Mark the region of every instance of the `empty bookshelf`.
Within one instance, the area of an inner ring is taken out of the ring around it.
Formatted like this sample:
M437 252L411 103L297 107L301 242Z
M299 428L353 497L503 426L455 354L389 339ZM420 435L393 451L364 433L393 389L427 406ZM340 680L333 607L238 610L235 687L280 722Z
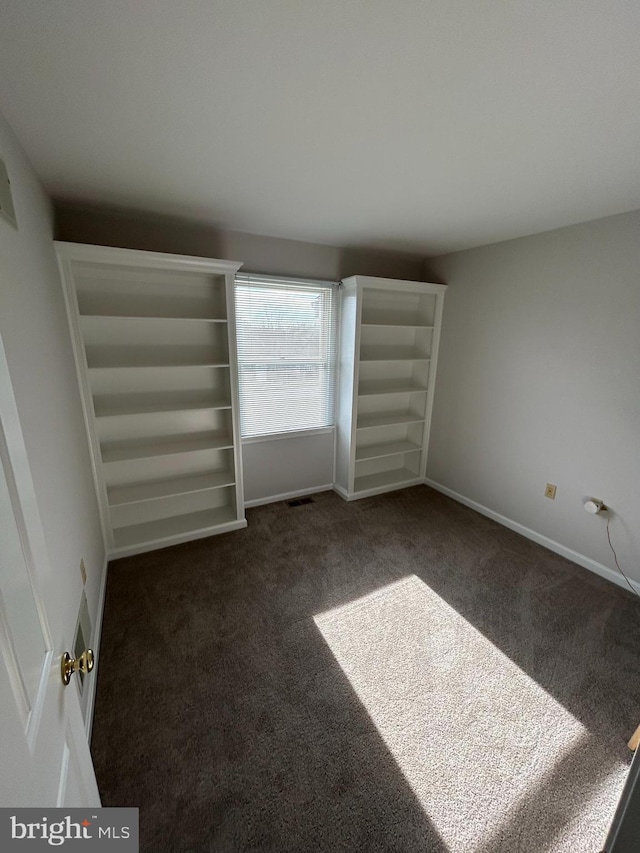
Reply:
M341 321L336 451L336 490L347 501L423 482L425 475L429 431L445 285L359 276L343 280Z
M239 263L141 251L56 242L66 300L105 539L110 556L123 556L245 526L238 410L233 278Z

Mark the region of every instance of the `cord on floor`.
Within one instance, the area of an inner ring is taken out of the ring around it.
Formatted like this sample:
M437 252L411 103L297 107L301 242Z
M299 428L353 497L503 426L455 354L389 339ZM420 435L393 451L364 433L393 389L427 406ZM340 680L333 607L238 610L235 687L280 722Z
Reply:
M626 582L627 585L632 592L636 597L640 598L640 594L631 583L627 576L620 566L618 560L617 555L612 543L609 527L610 527L611 515L607 514L607 518L606 531L609 545L614 557L615 564L619 572Z

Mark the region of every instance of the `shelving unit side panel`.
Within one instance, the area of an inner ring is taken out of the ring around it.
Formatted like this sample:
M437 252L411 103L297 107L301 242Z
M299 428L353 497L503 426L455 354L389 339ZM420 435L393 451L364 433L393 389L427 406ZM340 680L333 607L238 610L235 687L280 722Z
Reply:
M225 290L227 306L227 340L229 359L229 391L232 404L231 414L234 449L233 454L233 460L235 483L235 493L236 515L237 520L244 521L245 517L243 467L241 433L238 368L236 323L235 300L235 280L234 275L226 275Z
M420 471L421 478L425 478L428 459L431 423L436 383L437 367L440 342L442 321L446 289L443 285L436 298L434 325L431 352L431 358L429 364L428 391L426 403L426 413L423 438L423 450Z
M341 299L342 300L340 330L338 373L338 386L336 420L336 467L335 481L348 494L352 489L353 478L352 449L355 433L357 374L357 348L359 305L357 285L347 285L342 290Z
M107 488L102 469L100 447L93 397L90 382L84 342L80 321L80 317L72 261L58 252L57 257L65 303L80 394L81 404L89 448L90 461L98 505L105 550L108 554L113 549L114 541L108 502Z

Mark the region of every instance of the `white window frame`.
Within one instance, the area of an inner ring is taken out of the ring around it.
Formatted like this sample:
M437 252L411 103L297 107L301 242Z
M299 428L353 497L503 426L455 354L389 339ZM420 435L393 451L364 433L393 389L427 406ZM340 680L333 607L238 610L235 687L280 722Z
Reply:
M295 290L307 287L334 290L333 323L333 343L332 347L333 363L333 390L332 423L328 425L266 433L255 435L242 435L242 402L240 402L240 428L242 444L248 444L325 434L335 433L339 360L340 311L341 305L340 293L341 283L337 281L297 278L246 273L241 272L235 275L236 297L236 335L237 339L241 322L237 296L237 286L254 284L267 286L270 284L284 288L289 287ZM242 367L239 353L238 358L238 380L240 401L242 401L241 382Z

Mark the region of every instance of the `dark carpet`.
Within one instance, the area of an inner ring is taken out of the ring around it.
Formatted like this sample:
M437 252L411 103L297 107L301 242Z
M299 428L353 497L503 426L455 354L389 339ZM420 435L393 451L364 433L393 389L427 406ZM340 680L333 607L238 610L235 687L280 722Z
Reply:
M141 851L431 851L435 853L595 853L601 849L630 758L625 742L640 722L640 604L628 593L426 487L420 486L347 504L331 492L315 495L315 502L290 509L284 502L248 510L248 529L112 562L109 569L92 749L103 805L140 807Z

